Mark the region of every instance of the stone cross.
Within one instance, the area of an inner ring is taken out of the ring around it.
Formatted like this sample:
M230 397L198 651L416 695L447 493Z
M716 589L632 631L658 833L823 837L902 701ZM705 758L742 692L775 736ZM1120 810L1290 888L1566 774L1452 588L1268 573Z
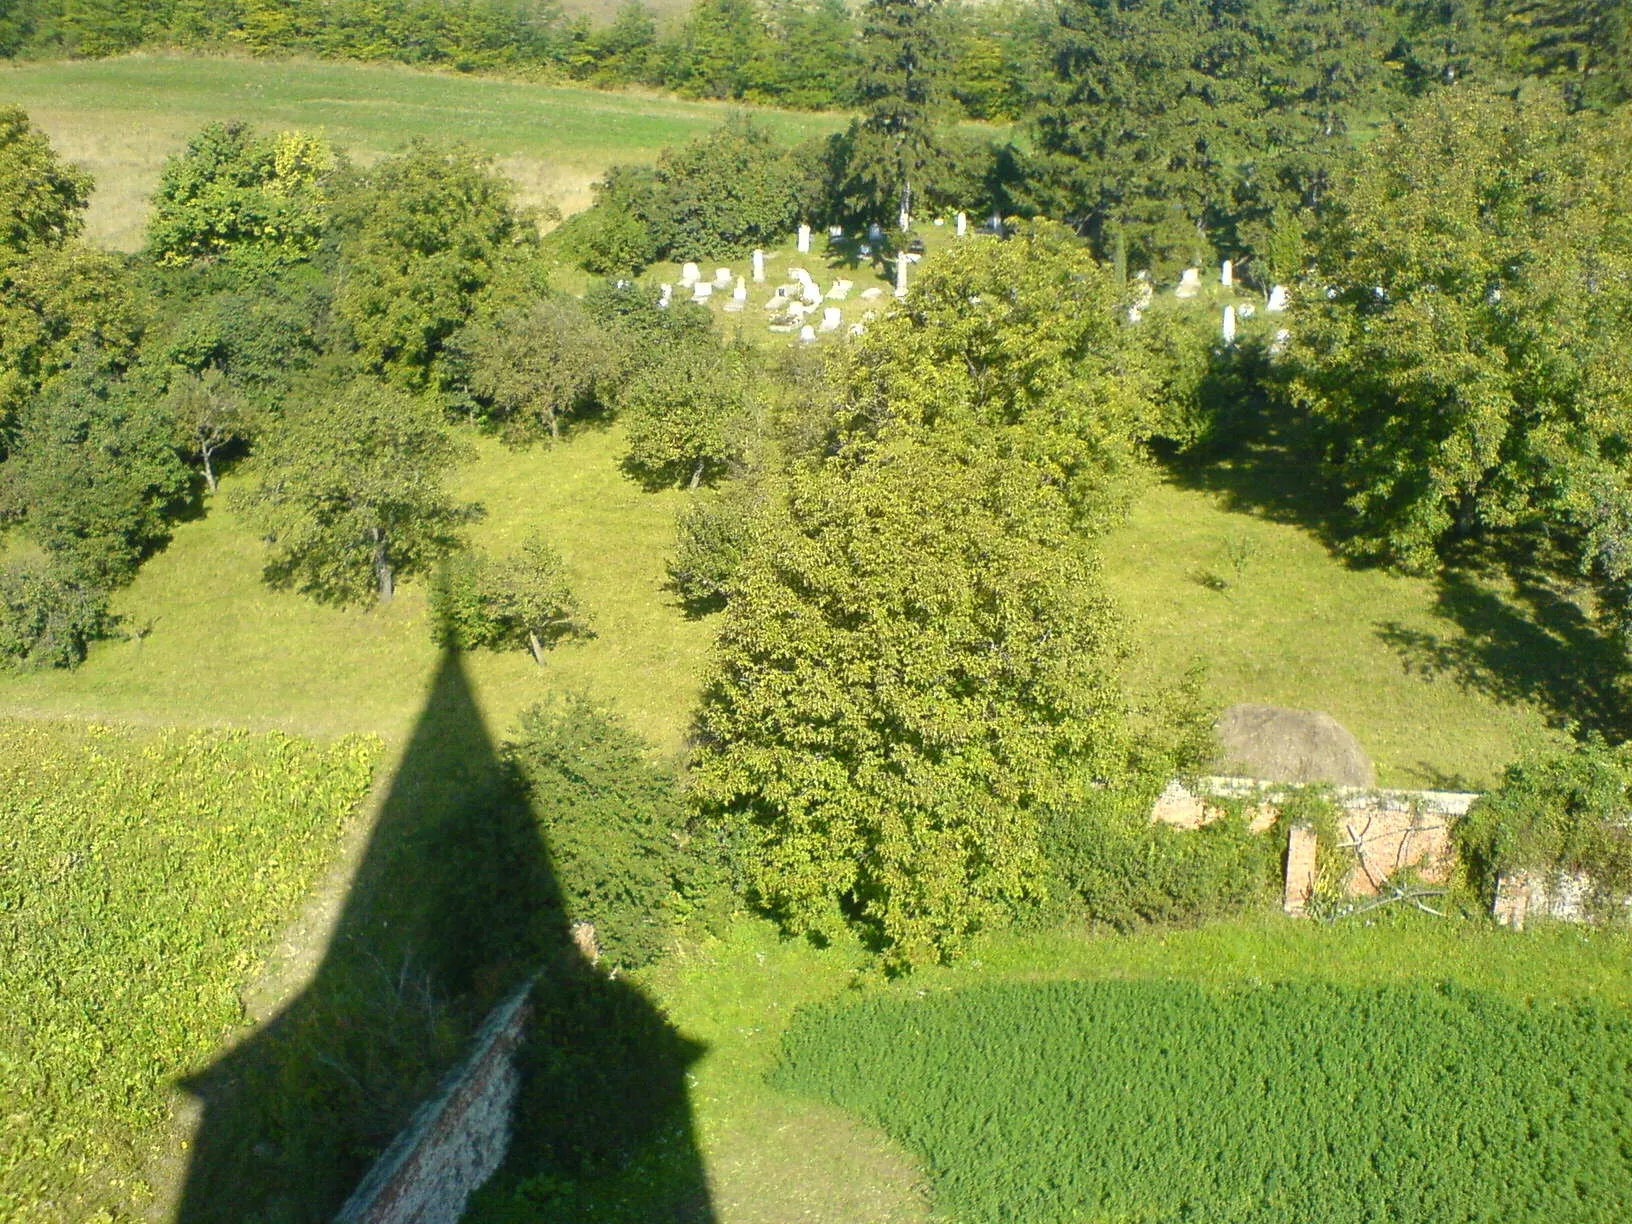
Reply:
M798 227L797 240L797 249L800 254L806 254L810 253L811 233L809 225L803 223Z
M763 283L765 279L765 261L764 250L757 249L752 252L752 278L755 283Z

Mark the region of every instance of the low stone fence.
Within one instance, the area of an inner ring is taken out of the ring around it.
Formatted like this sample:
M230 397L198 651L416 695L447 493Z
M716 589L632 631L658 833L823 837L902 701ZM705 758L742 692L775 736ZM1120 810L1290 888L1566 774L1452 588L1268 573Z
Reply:
M530 982L500 1003L483 1024L464 1063L444 1080L433 1099L423 1106L377 1162L335 1218L335 1224L457 1224L471 1196L500 1167L509 1144L513 1109L521 1083L515 1054L522 1041L529 1014Z
M1427 882L1446 882L1456 863L1449 835L1451 823L1466 812L1478 795L1471 793L1335 787L1329 791L1339 808L1339 847L1354 857L1344 885L1349 896L1358 898L1380 896L1391 876L1411 867ZM1218 799L1249 800L1249 827L1263 833L1276 821L1278 799L1289 789L1281 784L1231 777L1208 777L1197 780L1194 791L1174 781L1152 807L1152 820L1180 828L1197 828L1222 814ZM1319 866L1313 830L1293 828L1289 837L1283 905L1289 914L1303 914L1313 891Z

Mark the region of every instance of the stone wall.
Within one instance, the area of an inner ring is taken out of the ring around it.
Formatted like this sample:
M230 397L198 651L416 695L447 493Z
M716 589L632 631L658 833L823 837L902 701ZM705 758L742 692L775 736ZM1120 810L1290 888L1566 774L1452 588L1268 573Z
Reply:
M509 1144L512 1110L521 1084L515 1057L529 1016L530 982L503 1001L485 1021L465 1062L442 1083L433 1099L422 1107L378 1161L335 1218L335 1224L457 1224L472 1194L499 1168Z
M1340 810L1337 820L1340 850L1353 858L1345 889L1353 897L1377 896L1390 877L1406 868L1414 868L1428 882L1445 882L1455 865L1449 834L1451 822L1466 812L1477 795L1468 793L1339 787L1329 789ZM1152 820L1181 828L1196 828L1221 815L1220 798L1249 800L1248 823L1255 832L1265 831L1276 821L1278 796L1286 792L1282 785L1241 778L1212 777L1199 779L1193 791L1176 782L1167 787L1152 809ZM1302 913L1312 891L1317 867L1313 835L1290 839L1283 905L1288 913Z

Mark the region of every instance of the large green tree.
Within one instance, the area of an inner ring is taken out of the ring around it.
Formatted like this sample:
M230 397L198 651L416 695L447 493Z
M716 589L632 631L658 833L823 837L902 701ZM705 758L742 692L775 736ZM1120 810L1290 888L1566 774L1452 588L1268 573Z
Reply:
M1096 784L1115 785L1128 769L1129 727L1116 676L1122 649L1116 615L1060 495L1030 465L984 452L953 456L914 431L899 430L880 440L859 439L829 463L794 473L786 510L756 543L736 574L698 724L700 747L693 761L694 795L706 814L735 839L751 895L794 930L829 937L854 923L904 964L953 955L973 932L997 925L1045 890L1042 814Z
M468 369L467 384L476 402L476 415L501 427L509 437L559 439L562 421L586 411L611 393L623 364L608 335L573 297L549 297L479 320L457 336L451 345Z
M1350 550L1422 571L1436 566L1439 547L1452 537L1543 523L1583 531L1587 557L1624 570L1622 523L1632 503L1627 464L1632 452L1632 235L1623 201L1631 187L1623 150L1632 131L1624 119L1605 125L1567 116L1557 96L1511 97L1458 90L1435 95L1374 142L1332 196L1315 240L1315 268L1292 309L1289 391L1318 427L1329 472L1348 494Z
M45 136L33 127L26 112L18 107L0 107L0 257L22 255L42 249L59 247L80 233L92 185L91 177L77 167L60 160Z
M861 69L856 92L864 114L847 132L841 195L849 211L867 219L884 222L911 213L936 154L935 133L943 43L938 15L939 0L868 0L862 11Z
M709 475L718 475L742 455L748 416L753 407L753 362L747 350L706 342L671 346L633 376L618 396L617 406L628 433L627 463L649 480L698 485Z
M400 577L422 569L455 546L467 512L447 491L444 481L465 451L449 434L436 407L424 399L369 380L358 380L324 401L291 416L257 451L258 482L240 498L273 550L266 572L273 582L292 585L323 600L341 603L389 602Z
M966 243L928 263L901 308L878 321L852 349L843 378L842 427L877 434L902 425L935 435L942 449L991 447L1032 464L1066 495L1079 524L1100 529L1119 519L1142 463L1140 445L1153 431L1157 413L1149 364L1126 322L1124 293L1084 243L1056 223L1025 223L1008 241Z
M465 149L415 142L402 155L382 161L335 200L334 211L340 238L341 270L335 310L351 330L362 366L410 389L444 386L443 345L472 316L482 292L505 276L524 276L537 251L538 227L514 207L512 185L494 170L489 159Z

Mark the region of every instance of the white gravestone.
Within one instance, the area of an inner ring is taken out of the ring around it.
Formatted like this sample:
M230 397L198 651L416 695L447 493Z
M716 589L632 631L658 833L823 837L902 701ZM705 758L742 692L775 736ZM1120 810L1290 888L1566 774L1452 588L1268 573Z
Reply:
M752 278L755 283L763 283L765 279L765 258L763 250L757 249L752 252Z
M1224 309L1222 325L1222 337L1225 344L1229 346L1235 344L1237 323L1235 310L1233 306L1226 306Z
M1227 288L1233 287L1233 261L1226 259L1221 263L1220 282L1221 286Z
M799 334L801 342L806 343L814 342L816 338L816 332L815 328L807 324L802 327Z
M1266 311L1273 313L1286 310L1289 302L1289 294L1287 288L1283 285L1276 285L1272 287L1266 307Z
M843 279L837 279L825 295L826 300L843 301L847 299L853 286L851 281Z
M693 262L686 262L683 266L680 279L681 286L688 288L696 284L700 278L700 270L697 264Z
M729 268L717 268L714 277L714 286L721 289L729 287L733 281L733 277Z
M660 291L660 295L658 304L660 308L667 308L671 302L673 286L669 283L663 283L659 285Z
M968 218L965 212L959 211L956 216L956 237L963 238L967 235Z
M1240 319L1252 318L1256 311L1255 306L1251 303L1244 303L1237 307L1237 314Z
M741 276L737 276L732 296L734 301L740 303L746 302L748 295L748 291L745 279Z
M844 237L844 231L842 226L835 225L830 227L828 232L830 239L839 240Z
M869 224L868 231L868 235L869 241L876 244L882 240L884 236L882 228L876 221Z
M877 286L873 286L863 290L859 296L863 300L871 301L875 300L883 295L883 290Z
M809 254L811 247L811 234L810 227L806 224L801 224L798 229L797 238L797 249L800 254Z
M709 282L699 280L693 287L693 302L704 303L710 300L713 290L713 285Z
M1175 291L1175 295L1180 298L1188 298L1193 297L1201 290L1199 269L1194 267L1184 269L1179 283Z
M835 331L842 325L842 315L840 309L835 307L824 308L820 328L821 332L830 332Z

